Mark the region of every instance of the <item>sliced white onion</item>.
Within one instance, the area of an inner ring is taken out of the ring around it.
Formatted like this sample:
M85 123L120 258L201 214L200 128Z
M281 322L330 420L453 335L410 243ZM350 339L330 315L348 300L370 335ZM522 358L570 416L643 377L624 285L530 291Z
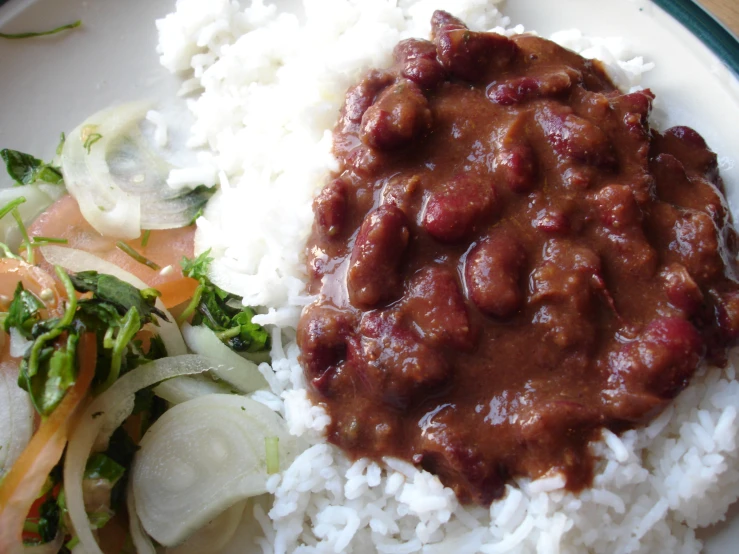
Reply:
M264 530L261 525L255 514L255 510L260 510L263 517L262 521L266 520L269 521L267 514L270 510L274 502L274 497L268 493L260 496L250 498L243 514L242 519L234 534L228 544L221 550L219 554L245 554L245 545L250 544L259 544L259 539L265 536Z
M268 387L268 383L259 371L257 365L234 352L220 340L212 330L204 326L192 326L186 323L181 328L182 335L188 348L195 353L212 358L223 364L226 368L213 373L217 377L225 381L243 393L247 393Z
M21 358L25 354L26 350L33 342L24 337L15 327L11 327L9 334L10 336L9 353L12 358Z
M186 376L178 377L162 382L153 389L154 393L161 398L172 404L179 404L207 394L216 394L231 393L230 389L226 385L216 382L207 375L199 375L195 376Z
M70 133L65 142L61 158L63 175L68 189L78 202L83 216L99 232L104 235L129 239L138 238L142 229L169 229L188 225L209 196L209 193L173 189L167 185L167 177L174 167L167 160L167 156L141 131L152 102L138 101L108 108L91 116Z
M137 102L107 109L93 115L67 135L62 152L62 170L66 185L71 195L75 197L86 220L99 232L104 235L130 239L140 236L141 206L140 196L124 191L112 176L106 159L111 145L123 134L133 129L145 115L150 106L150 102Z
M106 414L110 412L117 413L118 408L127 401L138 391L165 380L182 375L198 374L215 368L211 361L196 355L185 355L174 357L167 357L141 366L122 376L108 389L93 401L82 416L68 443L64 466L64 478L67 507L74 532L87 554L103 554L91 532L83 500L82 484L85 467L93 446L106 420Z
M53 265L58 265L66 270L74 273L93 270L99 273L111 275L140 289L148 288L144 282L130 273L111 263L85 251L60 246L50 245L39 248L46 261ZM170 357L185 354L187 350L181 334L172 315L168 312L159 299L155 305L167 316L168 321L159 320L159 326L151 329L160 336Z
M217 554L227 545L237 529L242 518L247 503L246 499L228 508L214 519L199 529L178 546L166 549L166 554L201 554L205 552L212 554Z
M126 497L127 503L127 507L129 518L129 529L134 548L137 554L156 554L156 551L150 539L142 527L136 511L135 499L132 491L132 487L129 480Z
M264 405L248 398L235 395L206 395L175 406L163 414L144 435L133 463L131 476L138 515L146 532L163 546L175 546L234 504L246 498L266 492L267 470L266 438L277 437L280 463L285 467L293 460L297 449L297 440L288 433L283 419Z
M10 361L0 363L0 478L10 468L29 442L33 433L34 410L28 393L19 387L17 383L18 375L18 365Z
M135 396L130 397L122 400L116 407L100 415L102 422L98 435L92 449L93 452L102 452L108 449L109 444L109 440L114 431L130 416L135 406Z
M26 202L19 205L17 209L25 225L30 226L33 221L56 200L66 193L65 187L61 185L29 185L4 189L0 189L0 207L4 206L10 202L20 197L24 197ZM10 217L0 218L0 242L9 246L12 250L17 251L22 239L19 227L14 218Z
M58 554L64 543L64 533L59 532L53 540L49 542L37 545L29 546L25 546L23 549L23 554Z

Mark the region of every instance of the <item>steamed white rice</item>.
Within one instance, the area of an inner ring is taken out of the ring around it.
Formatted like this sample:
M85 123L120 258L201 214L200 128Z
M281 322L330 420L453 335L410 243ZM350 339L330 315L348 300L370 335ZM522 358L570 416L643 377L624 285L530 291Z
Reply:
M702 548L693 529L718 521L739 494L739 451L737 447L739 386L731 363L726 369L704 368L677 401L648 427L618 436L608 432L592 448L601 458L593 488L576 496L563 491L563 480L557 476L509 486L506 497L489 508L460 506L451 490L443 487L436 477L398 460L387 459L382 467L366 460L349 463L339 450L320 438L329 420L325 412L308 401L293 332L302 308L312 300L303 293L306 279L301 258L312 221L311 200L335 166L331 153L331 132L347 88L368 68L390 64L392 47L403 37L428 36L430 15L435 8L448 9L475 29L522 33L495 9L496 0L303 0L299 18L258 0L245 9L228 0L177 0L176 12L158 21L161 61L169 71L183 75L183 90L195 119L189 145L205 150L222 186L198 222L197 252L211 248L215 256L212 279L220 286L244 297L245 304L265 307L257 320L273 329L273 364L259 367L272 388L254 397L285 416L291 433L304 437L309 447L282 473L268 482L275 501L268 514L257 504L254 515L265 533L257 542L264 553L305 552L460 553L695 553ZM576 31L566 31L551 38L586 55L606 61L617 84L625 90L638 87L641 74L651 68L619 39L591 39Z

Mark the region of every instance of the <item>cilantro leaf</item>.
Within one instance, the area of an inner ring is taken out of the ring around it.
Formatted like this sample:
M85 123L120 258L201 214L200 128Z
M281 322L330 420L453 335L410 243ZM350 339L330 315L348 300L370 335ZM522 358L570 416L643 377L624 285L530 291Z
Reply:
M5 162L7 173L16 183L16 185L27 185L36 183L38 181L54 184L59 184L63 182L63 176L60 169L44 162L28 154L8 149L4 149L0 151L0 157Z
M79 338L77 334L69 334L66 348L62 348L52 351L48 361L48 370L45 377L37 373L34 377L32 387L38 390L43 383L42 393L36 398L42 413L49 413L56 407L63 397L66 390L74 384L77 375L76 360L77 345Z
M208 275L208 270L213 259L213 258L209 256L211 250L209 249L193 259L188 259L187 257L183 257L181 264L182 270L184 275L199 281L202 283L209 282Z
M18 282L9 310L3 324L4 332L9 332L11 328L15 328L21 335L27 339L31 339L33 327L39 320L39 310L43 307L43 303L30 292L25 290L21 282Z
M255 314L251 308L245 307L243 310L232 318L231 323L238 325L239 331L238 335L231 338L230 342L233 349L238 351L257 352L267 349L269 346L270 334L260 325L252 323L252 318Z
M180 316L180 322L191 315L193 325L204 325L213 330L222 341L234 351L255 353L266 350L270 348L270 335L262 326L251 322L255 314L252 308L239 306L240 300L237 296L225 291L211 282L208 277L208 271L213 258L209 257L210 249L194 259L182 258L181 265L185 276L198 280L199 285L190 304Z
M98 344L95 376L93 382L98 391L107 388L124 373L141 364L167 354L159 338L152 339L148 354L143 352L140 341L133 340L145 323L156 322L154 316L165 318L164 314L154 306L158 293L151 288L142 291L110 275L102 275L95 272L83 272L71 277L60 268L56 268L58 277L63 283L68 299L63 317L41 320L38 314L43 303L19 286L3 325L5 329L16 329L32 342L20 362L18 384L28 392L35 409L43 416L51 413L77 378L77 347L81 334L94 333ZM77 292L87 293L85 298L77 299Z
M122 317L132 308L135 308L140 316L142 324L154 322L153 314L164 320L168 320L164 313L154 306L157 293L153 293L151 289L140 290L133 286L113 276L105 274L100 274L95 271L84 271L70 276L75 289L80 292L92 292L98 301L114 306Z
M94 453L88 460L85 468L84 479L102 479L108 481L112 485L118 482L123 476L126 470L124 467L103 453Z

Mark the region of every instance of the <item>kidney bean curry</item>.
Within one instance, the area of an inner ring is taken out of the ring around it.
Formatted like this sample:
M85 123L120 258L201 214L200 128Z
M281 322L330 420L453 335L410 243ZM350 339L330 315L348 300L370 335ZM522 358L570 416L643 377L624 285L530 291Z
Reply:
M438 10L432 17L432 41L409 39L396 45L392 69L371 71L348 92L333 138L340 169L314 200L315 224L307 246L309 290L318 299L304 311L298 329L301 362L314 400L324 405L332 418L327 438L353 458L396 456L433 472L465 502L488 504L502 495L508 479L564 474L568 490L578 491L592 481L594 458L587 446L605 428L618 432L653 419L687 385L701 360L725 364L726 350L739 337L739 294L735 264L737 241L723 196L716 156L693 129L678 126L659 134L647 122L654 96L648 89L623 95L599 65L541 38L473 32L453 16Z

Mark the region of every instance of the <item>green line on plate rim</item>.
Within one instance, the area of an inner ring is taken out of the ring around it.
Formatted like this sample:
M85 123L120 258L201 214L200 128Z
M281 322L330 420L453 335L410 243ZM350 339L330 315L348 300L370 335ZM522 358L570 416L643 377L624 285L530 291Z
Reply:
M658 5L695 35L718 56L723 63L727 66L739 77L739 40L722 24L713 16L697 3L691 0L652 0L654 4Z

